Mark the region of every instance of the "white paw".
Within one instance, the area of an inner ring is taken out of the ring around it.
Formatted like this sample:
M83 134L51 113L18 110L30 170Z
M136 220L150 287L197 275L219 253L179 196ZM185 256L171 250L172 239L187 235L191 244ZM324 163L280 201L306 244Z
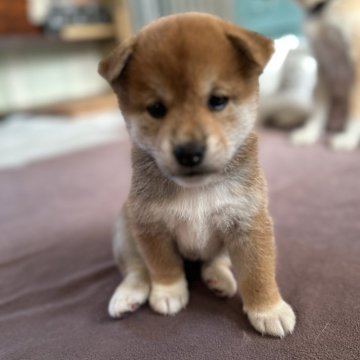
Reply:
M166 315L172 315L177 313L184 308L185 308L188 303L189 299L189 293L187 287L186 279L182 279L171 285L162 285L154 283L152 284L152 288L149 300L150 304L153 310L159 313Z
M333 149L339 151L352 151L356 149L359 144L360 138L358 134L348 131L350 132L344 132L334 136L330 141L330 144Z
M211 290L217 295L223 297L231 297L235 295L237 291L237 284L235 280L234 276L232 272L228 266L221 264L215 264L217 263L206 266L202 266L202 278L205 283L208 287Z
M295 325L296 321L296 317L291 307L287 303L282 300L281 302L269 310L260 312L254 311L246 311L250 322L257 331L264 335L268 335L282 338L288 334L293 332Z
M125 277L125 279L117 288L112 296L108 306L108 312L111 317L115 318L119 318L126 314L126 313L133 312L146 302L149 296L150 288L149 282L145 281L128 281Z
M299 129L292 132L291 137L291 142L295 145L311 145L317 142L321 136L321 132L318 128L314 127L308 127L304 127Z

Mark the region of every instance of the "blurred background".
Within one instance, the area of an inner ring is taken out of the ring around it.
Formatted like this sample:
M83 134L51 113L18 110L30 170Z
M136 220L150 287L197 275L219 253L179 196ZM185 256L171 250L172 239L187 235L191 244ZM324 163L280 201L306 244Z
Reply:
M114 140L123 135L123 123L115 99L106 83L97 73L97 65L102 56L117 43L130 36L144 25L161 16L188 11L199 11L211 13L274 38L276 42L276 52L261 80L261 122L274 121L285 127L303 121L310 103L316 74L316 65L301 34L301 13L293 1L285 0L117 0L0 0L0 168L17 166L39 159Z

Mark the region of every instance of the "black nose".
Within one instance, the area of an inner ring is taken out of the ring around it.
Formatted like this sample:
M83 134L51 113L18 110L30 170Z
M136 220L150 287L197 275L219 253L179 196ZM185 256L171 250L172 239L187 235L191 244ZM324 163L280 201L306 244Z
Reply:
M204 157L205 152L205 148L204 144L193 142L188 143L176 146L174 150L174 155L180 165L188 167L194 167L200 164Z

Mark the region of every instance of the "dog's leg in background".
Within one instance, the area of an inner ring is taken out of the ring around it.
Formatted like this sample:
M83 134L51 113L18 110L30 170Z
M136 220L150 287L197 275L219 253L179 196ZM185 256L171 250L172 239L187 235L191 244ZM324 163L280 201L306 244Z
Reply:
M351 93L350 104L349 119L347 123L344 131L339 134L335 135L331 140L331 145L334 150L339 150L350 151L355 149L359 146L360 142L360 64L355 72L355 79L353 88Z
M328 101L328 95L324 85L322 84L320 79L318 83L314 92L314 108L311 117L307 120L305 125L299 129L295 130L291 135L291 142L295 145L309 145L313 144L319 140L325 129L327 120L329 106Z
M271 219L266 210L263 210L256 218L249 230L245 232L240 229L237 234L232 234L227 244L235 275L243 302L243 308L254 328L263 334L282 337L293 331L296 320L295 315L292 309L282 298L279 292L275 277L275 250L272 223Z
M350 51L351 63L353 67L352 80L352 87L349 102L349 111L348 120L346 125L344 131L334 136L331 140L330 144L334 150L350 151L356 149L360 144L360 20L359 12L360 8L359 1L342 1L343 7L342 9L340 4L340 10L344 11L346 22L346 30L348 50Z
M231 297L235 295L237 290L237 284L231 269L231 261L227 253L223 252L209 262L205 262L202 266L201 272L202 278L204 282L208 287L211 290L217 295L223 297Z
M148 300L150 289L150 281L147 269L143 260L137 249L128 229L126 217L126 210L124 210L117 220L113 242L113 250L115 259L123 276L123 280L116 289L111 299L108 307L108 311L111 317L118 318L129 312L133 312L140 306Z
M138 224L134 227L136 239L145 262L149 271L151 282L151 290L149 300L150 305L154 311L166 315L176 314L187 305L189 298L189 293L185 276L183 261L177 250L172 236L166 229L163 223L153 223L149 224Z

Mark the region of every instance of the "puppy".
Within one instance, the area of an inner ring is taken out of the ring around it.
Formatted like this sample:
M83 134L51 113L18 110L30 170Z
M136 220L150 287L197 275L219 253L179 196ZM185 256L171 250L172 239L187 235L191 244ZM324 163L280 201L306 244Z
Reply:
M312 144L318 140L328 125L335 120L346 120L342 131L331 139L331 146L337 150L353 150L360 144L360 0L297 0L306 12L305 25L305 32L309 40L318 63L318 81L315 92L315 106L312 114L304 127L292 133L292 139L295 144Z
M132 160L133 170L131 190L117 223L114 244L115 257L124 277L111 299L109 306L110 316L117 318L135 310L148 300L153 310L162 314L175 314L188 305L189 295L183 265L183 258L203 261L202 277L207 286L217 294L226 297L232 297L239 289L243 302L243 308L253 326L261 333L281 337L293 331L295 323L294 311L281 297L275 278L274 239L272 221L268 213L266 184L258 160L257 138L253 131L257 114L258 92L258 78L273 52L273 42L259 35L234 26L210 15L189 13L162 18L146 27L135 37L122 44L100 63L99 72L111 85L117 95L132 143Z

